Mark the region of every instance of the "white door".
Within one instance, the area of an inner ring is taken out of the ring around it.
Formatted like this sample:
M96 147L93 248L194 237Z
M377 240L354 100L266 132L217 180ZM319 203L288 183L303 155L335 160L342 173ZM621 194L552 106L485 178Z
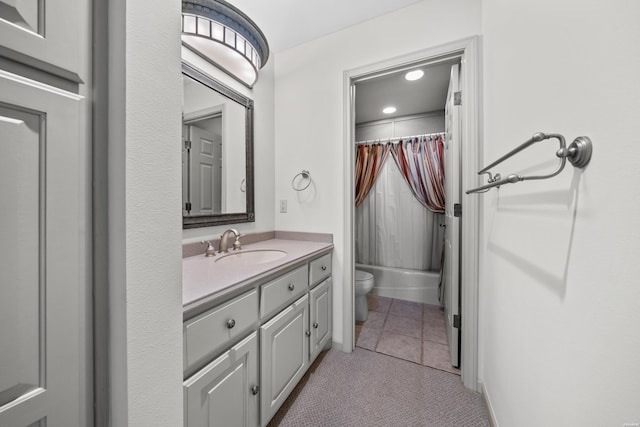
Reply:
M84 183L86 179L86 141L83 137L81 121L84 102L82 97L37 83L0 70L0 427L40 426L67 427L87 425L87 400L91 394L86 324L90 315L87 311L87 211Z
M221 213L221 153L222 149L220 136L210 131L191 124L190 129L190 139L192 143L191 154L191 189L192 215L208 215Z
M446 194L445 211L445 255L444 276L445 296L444 301L446 326L452 366L459 367L460 351L460 329L454 326L454 320L459 314L460 301L459 262L460 223L454 212L454 205L460 203L460 145L461 141L459 105L455 105L455 93L459 91L459 64L451 66L450 80L445 109L446 123L446 135L444 155L445 159L445 190Z
M189 174L190 162L189 155L190 157L189 138L189 125L183 125L182 128L182 199L182 210L183 216L190 216L191 209L188 204L190 201L190 191Z

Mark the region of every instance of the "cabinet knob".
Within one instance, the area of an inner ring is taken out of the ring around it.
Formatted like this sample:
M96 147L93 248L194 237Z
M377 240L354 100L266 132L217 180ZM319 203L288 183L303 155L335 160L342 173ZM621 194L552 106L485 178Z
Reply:
M290 283L288 286L288 288L291 292L292 291L296 288L295 287L294 283Z
M323 271L326 271L327 267L326 265L322 265L321 268Z
M227 322L227 327L230 329L234 327L236 323L234 319L229 319Z
M254 396L258 394L260 390L259 386L258 385L254 385L251 389L252 396L253 394Z
M311 336L311 333L308 329L305 333L306 336L309 337Z
M314 328L317 329L319 325L318 322L314 322L313 325Z

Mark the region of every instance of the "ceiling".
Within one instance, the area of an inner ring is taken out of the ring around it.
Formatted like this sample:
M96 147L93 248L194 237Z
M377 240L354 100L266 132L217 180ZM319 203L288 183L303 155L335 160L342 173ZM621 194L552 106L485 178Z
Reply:
M271 50L276 53L334 32L405 7L423 0L324 0L311 2L307 0L226 0L248 16L258 25L267 38Z
M416 67L424 71L424 76L417 81L409 81L404 78L406 70L356 83L356 124L435 111L444 110L448 87L451 65L451 61L437 65ZM393 106L397 108L396 112L391 114L385 114L381 111L388 106Z
M311 3L307 0L227 0L253 20L261 29L267 38L271 51L277 53L312 40L405 7L423 0L324 0ZM404 79L404 72L395 73L361 82L357 84L356 104L356 122L361 123L401 116L430 112L444 109L450 70L450 63L429 67L422 67L426 74L418 81L410 82ZM397 109L395 114L386 115L382 113L382 108L393 104Z

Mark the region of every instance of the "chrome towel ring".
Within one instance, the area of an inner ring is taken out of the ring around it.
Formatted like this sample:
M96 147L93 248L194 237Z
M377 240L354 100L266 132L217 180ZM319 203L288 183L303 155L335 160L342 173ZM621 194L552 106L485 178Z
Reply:
M308 188L311 182L309 170L302 170L302 171L294 176L291 183L292 187L295 191L302 191ZM306 178L307 182L302 188L300 185L300 181L301 181L305 180ZM299 176L301 177L299 181L298 182L298 186L296 186L296 180Z

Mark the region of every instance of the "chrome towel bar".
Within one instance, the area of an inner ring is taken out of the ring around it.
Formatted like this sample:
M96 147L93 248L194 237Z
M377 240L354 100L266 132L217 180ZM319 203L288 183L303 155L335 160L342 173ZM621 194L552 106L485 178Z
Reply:
M551 178L559 174L564 169L567 159L574 167L583 168L589 163L592 153L592 143L589 137L585 136L577 137L567 148L565 138L559 134L550 134L539 132L533 135L530 139L501 157L478 172L479 175L486 174L489 176L487 184L471 190L467 190L466 194L485 192L494 187L499 187L505 184L514 183L527 180L541 180ZM552 138L558 139L560 148L556 151L556 156L561 159L559 167L553 172L547 175L523 176L515 174L511 174L504 178L498 173L492 176L490 169L494 167L534 144L545 140Z

